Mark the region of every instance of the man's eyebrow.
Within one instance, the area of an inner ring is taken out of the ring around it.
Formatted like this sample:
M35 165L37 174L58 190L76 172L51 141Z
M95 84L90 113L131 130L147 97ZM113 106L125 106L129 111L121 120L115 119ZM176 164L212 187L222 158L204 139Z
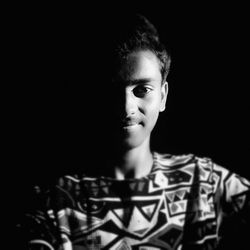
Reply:
M129 80L128 84L131 85L136 85L145 84L150 82L153 80L150 78L143 78L139 79L135 79Z

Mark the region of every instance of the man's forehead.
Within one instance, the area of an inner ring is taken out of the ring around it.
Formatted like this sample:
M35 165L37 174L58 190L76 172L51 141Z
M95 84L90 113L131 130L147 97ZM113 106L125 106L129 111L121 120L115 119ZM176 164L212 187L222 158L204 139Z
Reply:
M129 54L127 58L121 62L120 66L117 71L115 78L121 80L119 81L129 82L134 81L132 82L152 81L150 80L161 78L160 65L159 61L155 54L153 52L149 51L137 51L130 54Z

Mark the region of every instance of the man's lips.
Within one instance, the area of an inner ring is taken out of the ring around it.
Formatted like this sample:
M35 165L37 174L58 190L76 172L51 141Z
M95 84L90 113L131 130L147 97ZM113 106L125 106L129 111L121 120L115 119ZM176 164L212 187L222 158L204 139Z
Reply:
M125 122L123 123L123 127L125 127L137 125L140 124L136 121L128 121L130 122Z
M138 128L141 124L141 122L137 119L128 119L130 120L126 120L122 122L122 128L125 130L130 130Z

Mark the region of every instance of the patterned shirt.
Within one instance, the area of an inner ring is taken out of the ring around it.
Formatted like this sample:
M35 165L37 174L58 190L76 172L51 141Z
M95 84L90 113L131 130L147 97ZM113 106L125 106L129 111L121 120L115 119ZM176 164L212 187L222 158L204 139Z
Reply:
M19 230L31 249L79 250L84 249L148 250L171 249L216 249L223 240L225 230L232 217L249 226L249 197L250 183L245 179L214 163L211 159L198 157L191 154L176 156L168 154L161 154L154 152L154 164L150 173L144 178L120 180L103 176L99 177L75 176L70 175L60 178L53 187L47 188L35 187L34 197L31 198L33 205L18 225Z

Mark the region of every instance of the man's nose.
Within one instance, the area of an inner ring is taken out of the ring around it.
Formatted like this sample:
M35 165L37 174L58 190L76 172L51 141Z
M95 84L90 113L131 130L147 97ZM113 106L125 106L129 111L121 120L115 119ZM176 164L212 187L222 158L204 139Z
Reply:
M136 113L137 107L136 98L132 91L130 90L126 90L124 96L124 112L126 117L132 115Z

